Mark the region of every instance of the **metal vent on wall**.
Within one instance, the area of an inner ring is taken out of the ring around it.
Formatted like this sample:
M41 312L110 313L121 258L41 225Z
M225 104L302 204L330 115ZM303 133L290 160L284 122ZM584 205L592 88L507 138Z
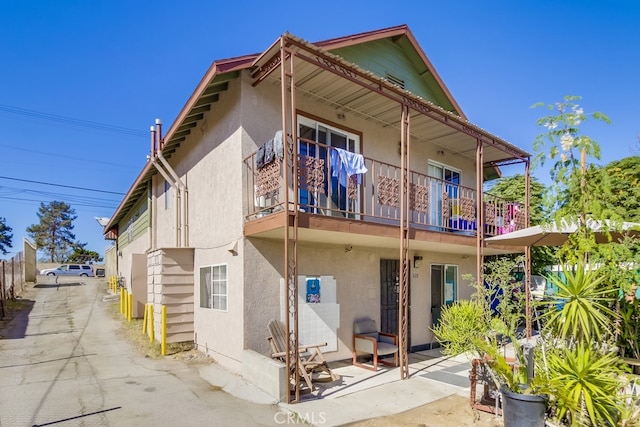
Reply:
M387 72L385 74L385 79L392 83L393 84L398 86L403 89L405 88L405 81Z

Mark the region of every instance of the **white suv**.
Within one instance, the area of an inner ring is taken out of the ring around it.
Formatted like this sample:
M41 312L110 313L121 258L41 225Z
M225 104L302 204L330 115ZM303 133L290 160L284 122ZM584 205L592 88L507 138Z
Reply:
M78 264L65 264L53 269L45 269L40 272L41 275L52 276L73 276L94 277L94 273L93 269L90 265Z

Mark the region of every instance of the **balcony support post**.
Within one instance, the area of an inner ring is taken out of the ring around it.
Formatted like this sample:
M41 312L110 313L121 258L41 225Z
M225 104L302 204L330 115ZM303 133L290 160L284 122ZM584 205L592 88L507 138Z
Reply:
M477 205L476 210L477 214L476 233L476 277L478 285L477 291L479 295L484 285L483 277L484 257L484 243L485 213L483 195L483 141L479 138L477 139L476 158L476 173Z
M399 324L399 357L400 373L401 379L409 379L408 353L408 337L409 275L410 264L409 259L409 241L410 207L409 198L410 135L409 127L410 123L410 110L408 105L402 105L401 144L401 174L400 197L400 265L401 271L399 279L399 296L398 300Z
M284 153L282 166L283 182L283 197L285 213L284 217L284 280L286 288L285 309L285 317L284 321L287 333L285 362L287 366L286 403L298 403L300 399L300 373L298 368L299 352L298 303L298 268L297 264L298 212L298 171L297 164L298 150L296 116L294 59L294 55L286 44L286 39L281 37L280 46L281 107L283 145ZM291 200L289 189L290 184L292 189L293 200ZM293 396L289 387L294 386Z

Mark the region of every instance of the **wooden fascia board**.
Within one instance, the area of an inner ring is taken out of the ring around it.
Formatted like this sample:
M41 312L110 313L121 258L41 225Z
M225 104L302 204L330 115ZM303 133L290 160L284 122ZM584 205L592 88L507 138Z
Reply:
M338 49L381 39L394 37L403 35L407 33L408 28L405 24L400 26L366 32L327 40L323 41L315 42L313 44L324 49L329 50Z

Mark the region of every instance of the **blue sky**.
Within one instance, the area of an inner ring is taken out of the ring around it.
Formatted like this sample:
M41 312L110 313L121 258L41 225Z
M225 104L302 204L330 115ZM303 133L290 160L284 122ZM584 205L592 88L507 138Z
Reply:
M38 221L36 214L40 201L64 200L77 210L76 237L100 254L108 246L94 217L110 217L121 199L121 195L39 184L31 181L125 194L145 163L149 147L148 128L158 116L168 128L213 60L263 51L285 31L312 42L407 23L456 100L473 123L531 152L533 139L540 131L534 123L546 110L529 108L536 102L553 103L568 95L581 95L585 112L600 111L611 117L612 125L588 124L583 130L602 145L602 164L638 153L640 126L640 6L634 1L443 1L325 1L318 3L296 1L246 2L174 1L2 0L0 8L0 214L13 229L14 252L20 250L26 227ZM533 174L543 182L549 180L544 169L533 169Z

